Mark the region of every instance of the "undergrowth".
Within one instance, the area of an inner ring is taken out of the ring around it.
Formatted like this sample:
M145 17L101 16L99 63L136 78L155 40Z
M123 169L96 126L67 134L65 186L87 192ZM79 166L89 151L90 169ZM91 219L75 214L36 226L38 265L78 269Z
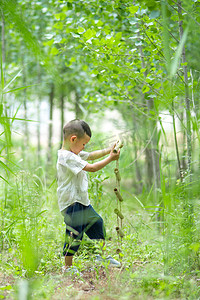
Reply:
M62 216L58 210L56 194L56 183L53 178L47 183L45 171L36 169L34 174L24 170L18 173L7 191L7 203L4 209L4 229L1 233L1 239L3 247L0 258L1 262L0 272L1 276L1 299L21 299L22 295L26 295L26 299L56 299L56 295L63 292L67 298L76 297L83 292L82 286L89 282L88 273L93 278L92 282L95 287L88 295L91 299L101 299L101 297L110 297L114 299L198 299L200 291L199 281L199 242L198 238L199 218L199 211L195 208L192 237L188 240L188 228L185 206L180 203L180 193L169 191L172 204L171 211L165 211L165 216L162 216L162 223L159 227L156 221L153 207L146 206L142 207L130 196L123 205L124 220L123 229L125 236L122 241L118 239L115 229L116 225L116 217L113 211L114 206L113 197L104 185L105 173L97 177L91 177L92 182L90 190L92 200L95 208L104 218L107 232L107 237L105 253L109 254L122 262L122 269L113 271L105 265L103 271L101 266L96 266L94 260L96 254L100 252L100 246L89 239L85 236L74 262L83 275L82 277L69 278L68 282L64 288L61 284L67 277L60 272L63 265L62 249L64 238L65 227ZM101 187L98 194L93 191L97 188L96 180ZM120 254L115 252L120 249ZM3 190L1 196L3 200Z

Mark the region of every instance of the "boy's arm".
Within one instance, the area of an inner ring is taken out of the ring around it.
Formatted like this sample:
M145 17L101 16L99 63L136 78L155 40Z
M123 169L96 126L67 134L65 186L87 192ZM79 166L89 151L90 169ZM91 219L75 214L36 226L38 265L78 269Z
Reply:
M110 148L106 148L101 150L97 150L90 153L87 159L88 160L95 160L109 154L113 147L108 147Z
M83 169L84 170L90 172L95 172L103 168L112 161L117 160L119 159L120 151L120 149L117 153L113 152L114 148L114 146L110 152L110 155L104 159L95 163L91 164L88 163Z

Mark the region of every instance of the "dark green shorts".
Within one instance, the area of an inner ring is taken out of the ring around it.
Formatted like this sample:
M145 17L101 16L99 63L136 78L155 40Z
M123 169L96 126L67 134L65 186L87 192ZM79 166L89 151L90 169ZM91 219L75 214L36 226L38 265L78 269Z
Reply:
M103 220L93 208L91 205L85 206L80 203L76 202L68 207L62 213L64 217L64 220L66 224L66 239L63 250L63 254L66 256L70 256L74 255L76 251L77 252L84 234L85 232L90 239L103 239L104 241L106 235Z

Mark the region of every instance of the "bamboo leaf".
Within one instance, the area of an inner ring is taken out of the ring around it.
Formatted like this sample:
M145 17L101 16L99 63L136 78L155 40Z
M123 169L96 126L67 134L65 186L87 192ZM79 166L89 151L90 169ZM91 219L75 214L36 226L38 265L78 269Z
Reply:
M7 89L10 85L19 75L22 71L21 69L9 82L4 88L3 91Z
M6 94L18 91L31 87L36 85L35 83L34 85L30 85L18 88L13 89L5 92L2 93L5 94Z
M22 105L19 105L12 119L12 124L16 118L16 116L21 106Z
M6 182L8 185L9 183L4 177L0 175L0 178Z
M175 54L175 56L171 64L170 71L170 76L171 78L176 74L178 67L179 60L182 54L182 51L187 38L188 32L188 28L186 28L186 29L179 44Z
M4 163L0 160L0 166L1 164L3 168L8 171L12 173L13 174L15 173Z
M36 120L27 119L19 118L15 118L15 120L19 121L34 122L39 122ZM12 117L1 117L1 120L3 121L6 120L4 121L8 120L12 120L14 118Z

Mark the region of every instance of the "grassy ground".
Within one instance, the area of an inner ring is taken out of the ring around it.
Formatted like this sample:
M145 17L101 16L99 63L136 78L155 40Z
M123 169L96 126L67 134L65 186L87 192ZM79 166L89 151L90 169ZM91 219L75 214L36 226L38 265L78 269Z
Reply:
M118 269L103 265L96 264L94 260L95 254L99 252L99 247L97 243L93 244L90 240L85 237L78 253L73 262L80 272L78 275L74 274L62 273L62 267L64 262L60 252L62 244L62 238L61 229L64 229L64 225L57 226L55 235L61 235L57 239L49 241L48 248L45 250L45 245L41 245L44 252L40 256L40 260L36 268L29 273L22 262L18 249L10 249L1 254L0 283L0 299L60 299L143 299L200 299L200 274L198 270L193 270L193 272L188 272L182 268L180 272L174 272L174 264L168 265L168 274L166 270L163 251L164 244L162 234L156 234L156 230L150 222L149 216L138 212L129 217L129 223L124 225L125 236L123 240L122 244L117 242L115 234L112 230L108 230L108 238L106 252L122 262L122 267ZM120 246L121 252L120 256L115 252ZM110 224L114 223L114 219L110 218ZM47 233L51 236L51 231ZM177 270L180 268L177 264Z
M7 203L4 207L4 193L2 189L2 222L4 229L1 234L4 249L0 255L0 299L20 300L39 299L131 299L200 299L200 270L199 252L200 248L199 239L199 219L198 198L193 202L194 218L192 228L187 223L188 218L185 202L185 195L178 186L176 193L172 190L163 194L163 200L166 206L165 212L158 227L155 216L155 209L149 196L144 194L135 197L133 192L124 185L121 192L127 197L122 206L122 210L125 217L123 221L123 231L125 235L122 242L117 240L116 228L116 216L113 211L115 207L115 197L112 190L114 183L108 180L104 187L100 176L92 177L89 191L94 208L102 215L106 226L107 234L106 253L121 261L122 267L118 269L112 269L106 265L102 266L96 265L94 261L95 254L99 253L100 249L99 245L92 243L86 236L73 262L81 274L75 275L62 273L62 267L64 263L62 252L65 228L62 216L58 210L56 192L56 184L45 183L45 178L22 172L16 180L16 185L10 185L7 192ZM116 254L117 249L121 250L120 255ZM194 193L199 194L198 190Z

